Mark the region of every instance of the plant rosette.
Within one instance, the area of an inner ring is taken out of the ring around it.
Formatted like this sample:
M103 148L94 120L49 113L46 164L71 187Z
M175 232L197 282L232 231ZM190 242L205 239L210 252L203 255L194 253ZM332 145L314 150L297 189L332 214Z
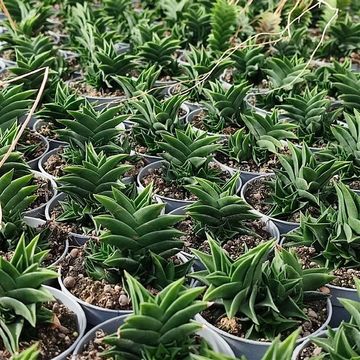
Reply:
M37 197L34 202L30 206L30 208L24 213L26 217L27 216L37 218L44 218L45 214L45 209L48 204L56 197L57 193L56 184L52 178L46 174L36 171L32 170L33 177L32 184L37 186L37 190L34 192Z
M167 162L164 160L151 163L143 168L139 173L137 177L137 182L138 190L141 191L151 182L154 181L154 197L158 199L162 202L166 204L166 212L170 212L176 209L193 203L197 199L183 188L179 188L167 184L161 177L163 172L164 166ZM230 178L232 173L225 170L223 173L225 177ZM239 188L241 188L241 184L240 182ZM219 166L217 165L214 163L215 166Z
M91 229L86 233L85 233L81 224L75 223L66 223L65 221L63 226L66 226L70 239L70 244L82 245L89 240L91 236L90 232L95 229ZM62 201L66 200L67 196L63 193L59 193L46 205L45 210L45 219L48 221L53 221L59 225L60 223L56 221L57 216L59 216L62 210L61 203Z
M340 302L339 299L347 299L357 301L358 297L355 287L355 283L352 282L353 276L360 277L360 270L341 268L332 272L336 278L333 283L326 284L326 286L329 290L331 297L330 299L332 304L333 310L332 316L330 324L333 327L339 326L342 320L349 321L349 315ZM318 256L314 247L302 245L298 247L294 245L291 247L296 253L303 267L306 268L320 267L320 265L315 261ZM353 283L353 287L338 286L343 282L347 284ZM287 239L285 237L281 241L281 246L286 246ZM289 237L297 229L295 229L288 233ZM342 282L342 276L344 279Z
M59 277L58 279L61 290L70 297L78 302L84 310L88 322L93 325L97 325L105 321L121 315L132 313L131 301L125 289L122 281L115 283L110 283L105 280L95 280L88 276L84 265L87 249L87 243L82 246L72 248L62 262L59 269ZM180 253L176 256L181 263L188 262L188 259Z
M236 336L235 336L216 327L205 320L201 314L197 314L194 319L204 324L212 330L216 332L229 344L231 348L234 352L236 356L240 356L244 355L247 360L261 360L262 356L264 355L271 345L271 342L257 341ZM314 332L310 335L299 338L296 342L298 344L302 344L311 337L319 335L329 325L332 314L332 306L329 298L326 303L327 317L324 323Z
M35 338L31 343L38 341L38 346L42 354L42 359L47 360L66 360L70 356L85 333L87 324L84 312L78 303L59 290L48 286L42 285L56 300L51 304L48 305L58 319L67 326L54 326L53 324L45 325L40 325L37 330L37 334L41 337L39 339ZM23 346L25 347L29 346L29 341L26 341ZM0 347L0 356L2 359L2 351ZM6 353L4 359L9 358Z
M33 126L33 131L45 137L47 140L49 144L49 151L51 151L59 147L68 145L67 144L67 143L58 139L58 137L56 133L54 133L54 127L52 123L44 121L45 120L37 119ZM50 152L48 152L41 157L42 159L47 154ZM42 170L39 167L40 171Z
M24 154L24 157L29 166L34 170L38 170L38 163L40 158L49 151L49 143L45 137L41 135L34 131L27 128L22 135L16 147L16 149Z
M269 216L262 208L266 209L266 201L268 194L267 188L264 182L275 176L274 174L265 174L251 179L245 183L241 190L241 196L244 200L247 203L254 208L254 212L260 216L270 219L278 228L281 234L285 234L299 226L299 222L289 221L283 220ZM256 204L252 201L252 198L256 200ZM264 204L264 207L259 205ZM251 199L250 200L250 194L251 192Z
M276 225L270 220L264 217L253 221L250 225L251 229L261 236L258 238L252 235L240 234L222 244L222 246L229 254L231 258L236 258L244 252L245 248L250 249L254 247L263 241L266 241L270 239L275 239L277 243L280 243L280 233ZM210 251L208 243L205 236L198 236L194 230L194 223L192 218L189 215L187 218L177 224L175 227L185 234L180 238L184 243L184 248L182 253L189 259L194 259L194 268L196 271L204 268L198 258L192 254L190 249L196 249L208 253ZM177 215L187 215L187 206L175 209L168 214Z
M102 339L107 335L115 333L124 322L128 315L124 315L108 320L96 326L87 333L77 345L73 353L74 360L86 360L91 352L91 356L92 356L102 352L106 349L106 345L102 343ZM204 326L200 331L197 332L197 335L205 340L215 352L231 357L234 357L234 353L229 346L223 339L210 329Z

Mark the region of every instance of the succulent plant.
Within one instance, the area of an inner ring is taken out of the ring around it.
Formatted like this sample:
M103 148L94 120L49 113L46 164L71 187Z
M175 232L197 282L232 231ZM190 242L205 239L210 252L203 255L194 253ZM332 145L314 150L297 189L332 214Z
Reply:
M152 95L148 94L144 94L138 99L131 101L130 106L134 109L134 113L131 119L136 125L133 129L133 134L138 144L147 148L147 152L151 154L157 154L160 150L161 133L165 131L173 133L175 129L184 127L179 120L178 112L182 103L185 99L185 96L176 95L165 99L161 101Z
M111 347L103 353L103 357L119 357L123 359L148 360L161 358L175 360L182 360L188 358L190 353L199 353L204 345L203 339L200 344L196 344L195 334L203 326L191 320L195 314L207 308L208 303L197 299L204 289L203 287L191 288L185 288L183 278L169 285L155 296L151 293L127 273L127 282L132 301L134 313L128 316L115 334L103 340Z
M265 61L265 57L264 50L263 46L250 42L248 42L244 47L237 50L231 54L231 58L234 62L233 82L236 83L243 81L243 80L250 81L255 84L260 82L263 77L262 70Z
M215 54L220 54L227 50L231 47L231 43L232 37L235 33L237 24L237 9L236 5L225 0L217 0L214 5L212 9L211 16L211 31L208 39L209 47Z
M158 79L161 71L160 69L157 70L155 64L145 69L141 72L137 78L133 78L128 76L113 76L113 80L119 85L124 92L127 98L132 98L143 94L144 93L151 93L152 95L156 94L156 88L154 88L155 83Z
M225 69L233 64L231 60L226 58L222 59L218 59L206 50L204 46L196 47L191 44L189 50L184 53L184 58L185 62L180 65L183 74L178 77L186 91L188 98L195 101L203 100L204 96L204 89L209 87L210 82L216 80L222 73Z
M186 37L187 41L192 45L196 45L201 44L206 46L206 42L207 34L211 31L210 20L210 15L207 11L206 7L201 4L195 3L190 3L185 12L183 16L184 17Z
M326 98L326 91L318 91L316 87L311 90L307 88L303 94L292 97L286 98L280 108L285 111L285 116L290 119L291 122L297 125L297 133L299 140L304 141L310 146L325 142L332 139L331 126L335 123L341 109L331 109L331 104L330 100Z
M355 300L345 299L339 299L340 302L346 310L351 316L350 322L342 322L337 329L328 328L325 337L315 337L311 338L312 342L321 347L322 351L320 355L322 359L334 360L343 359L350 359L354 360L360 355L360 346L356 340L360 334L360 322L358 317L360 306L360 302ZM354 280L356 285L358 297L360 297L360 280L355 278Z
M37 349L37 344L34 344L34 345L25 350L18 354L14 354L11 359L12 360L37 360L40 353Z
M239 234L254 234L253 230L249 226L249 222L260 217L251 211L251 207L244 202L237 194L238 188L239 174L235 173L231 179L222 186L220 186L208 180L199 178L195 178L196 183L186 186L186 189L196 196L198 200L187 208L187 212L195 222L194 232L203 236L207 233L211 234L218 242L223 242Z
M348 69L342 69L342 73L337 73L333 75L335 80L333 85L337 90L339 94L339 99L343 101L345 107L348 112L352 113L354 109L360 110L359 100L360 98L359 94L360 84L360 75Z
M32 174L25 175L16 179L14 176L14 169L12 169L0 176L0 202L2 215L1 218L0 241L0 249L5 250L16 241L25 227L23 220L23 214L29 207L36 198L35 191L38 186L30 184L33 178Z
M354 110L354 116L346 113L344 115L347 127L339 125L334 125L331 130L336 141L324 152L335 158L352 162L351 163L349 169L347 169L345 177L349 179L356 178L359 176L360 172L360 113L358 110Z
M118 53L113 42L104 40L102 45L96 49L91 63L87 69L85 76L86 82L97 89L108 89L113 91L117 89L117 83L113 81L113 76L128 76L135 67L134 56L126 53L127 52Z
M245 127L238 130L229 136L227 142L220 151L229 158L234 160L239 163L246 161L253 162L258 165L266 163L270 158L274 154L285 147L283 140L290 139L296 139L296 135L292 132L296 129L296 125L280 121L276 111L271 114L264 117L259 114L253 112L247 115L242 115L242 119L245 125Z
M208 286L203 298L206 301L214 301L224 307L224 313L228 319L239 318L245 318L244 326L246 326L245 337L250 338L264 337L271 339L286 331L296 328L303 320L307 320L307 316L302 309L307 301L323 299L327 296L315 291L334 278L328 274L328 270L324 268L309 269L303 270L295 254L279 247L275 247L275 257L268 258L274 247L274 241L265 242L250 250L235 260L231 260L228 255L210 236L208 239L211 250L211 256L194 249L194 253L207 269L190 275Z
M175 264L170 258L178 253L182 247L182 242L178 239L183 234L172 226L182 219L182 216L163 214L164 204L153 204L151 200L152 192L152 185L150 185L133 200L114 187L111 196L95 195L95 197L105 209L106 213L95 217L96 224L105 228L105 232L101 235L98 244L94 244L86 257L86 265L88 274L97 279L107 279L112 282L121 279L126 271L140 279L143 284L150 284L157 289L165 287L172 281L186 274L191 263Z
M341 57L350 55L353 52L355 52L360 49L360 24L353 21L349 15L346 19L337 22L330 27L329 32L329 38L319 50L321 56L332 57Z
M122 131L119 128L120 124L128 117L125 115L118 115L120 107L118 106L106 108L98 112L89 102L85 101L85 104L78 110L74 111L72 110L68 112L72 117L69 119L58 119L58 122L65 128L59 129L56 131L60 139L65 141L80 149L84 150L87 143L91 142L96 149L104 150L107 153L119 153L119 144L118 137Z
M0 91L0 129L4 131L9 128L18 121L20 117L25 115L29 108L32 102L31 97L35 92L32 90L23 90L22 85L14 85L16 86L11 86Z
M153 33L151 40L144 43L138 48L139 52L138 55L139 59L146 67L149 65L154 65L158 68L161 68L163 74L172 76L177 75L178 71L178 66L174 56L177 49L179 49L179 40L172 37L167 37L161 38L155 33Z
M246 105L245 98L250 87L246 82L242 82L239 84L233 85L226 90L219 81L210 83L210 89L204 89L207 100L204 105L207 110L206 115L203 120L204 124L209 131L216 132L220 132L227 127L233 127L237 128L242 127L243 124L241 115L244 113L247 107Z
M306 144L302 144L302 149L298 148L290 143L288 143L290 156L284 155L277 155L282 168L277 170L275 179L269 183L272 189L271 196L272 207L270 213L273 217L284 216L288 216L299 211L305 211L310 205L318 209L321 203L327 203L333 193L333 187L330 186L330 180L349 164L344 161L331 160L323 162L316 159L316 155L312 153Z
M57 83L55 93L53 98L51 102L45 103L41 109L37 114L41 120L54 124L58 127L62 127L58 121L58 120L63 119L73 119L68 111L77 111L85 103L84 98L79 97L66 83L61 81Z
M59 190L68 195L70 204L65 206L63 214L56 219L59 221L64 221L78 218L78 212L74 213L73 203L77 205L80 209L85 209L87 214L94 215L98 209L98 205L94 197L97 194L107 195L111 194L112 188L124 189L125 185L122 182L123 175L133 166L122 164L122 162L127 155L121 154L106 156L104 152L97 152L91 143L86 146L85 159L81 165L69 165L64 167L64 175L56 180L59 185Z
M0 304L0 337L6 349L11 353L16 353L19 349L19 342L22 334L28 326L35 327L38 322L52 322L52 312L43 306L44 303L55 300L50 292L42 286L46 281L57 278L58 274L54 271L40 267L40 264L46 255L46 251L36 252L38 237L35 237L27 246L23 235L19 241L10 261L0 256L0 272L3 280L0 285L0 291L1 295Z
M218 142L219 137L215 135L210 136L205 133L200 133L188 126L185 131L181 130L175 130L175 134L165 133L161 134L163 141L159 143L160 147L165 151L160 155L166 160L164 178L169 183L174 182L181 186L192 182L194 177L203 178L222 183L222 180L217 176L221 173L220 169L211 165L213 158L213 153L220 149L221 145Z
M357 253L358 245L360 241L360 234L358 226L360 222L360 200L357 194L351 191L346 185L340 183L335 185L337 196L337 209L330 208L324 209L319 217L315 218L308 214L301 217L300 227L286 236L290 246L310 246L314 248L316 252L315 261L330 269L337 269L341 267L350 267L357 268L360 264L360 259Z

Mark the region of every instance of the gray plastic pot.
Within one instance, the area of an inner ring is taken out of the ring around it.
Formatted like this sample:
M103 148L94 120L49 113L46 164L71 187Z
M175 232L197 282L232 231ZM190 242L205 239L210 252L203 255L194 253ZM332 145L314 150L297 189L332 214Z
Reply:
M258 341L242 338L236 336L219 329L208 322L199 314L195 316L195 320L204 324L217 333L229 344L231 348L234 352L235 356L240 356L244 355L247 360L261 360L261 359L271 345L271 342L264 342ZM328 325L330 321L332 314L332 305L330 299L327 299L327 309L328 315L326 320L320 328L310 335L302 338L299 338L296 342L297 344L301 344L311 336L315 336L323 331Z
M66 360L72 353L85 334L86 326L87 325L86 318L84 312L80 306L71 298L59 290L52 287L44 286L55 298L63 304L76 315L77 319L77 324L78 336L74 343L65 351L52 359L53 360Z
M350 317L349 313L345 309L339 301L338 298L343 298L356 301L359 301L359 297L357 293L356 289L351 289L337 286L329 284L325 285L330 289L331 300L333 307L333 315L330 324L332 327L336 327L340 325L341 321L349 321Z
M76 59L80 57L80 56L81 55L76 52L68 50L59 49L58 51L59 55L65 59L65 60L69 60Z
M46 138L49 144L49 151L50 151L57 148L61 146L66 146L67 144L66 142L54 139L48 138ZM33 130L39 134L39 130L42 125L46 124L46 122L42 120L36 120L33 126ZM43 155L41 158L42 158L45 156ZM42 170L39 167L40 171ZM48 151L47 153L49 153ZM41 162L41 159L40 160Z
M29 161L27 161L27 163L31 168L31 169L35 170L39 170L38 167L38 163L41 157L49 151L49 143L47 139L43 136L40 134L36 134L41 138L41 142L45 145L45 149L43 153L37 157Z
M293 230L299 226L299 223L291 222L278 219L267 215L262 213L255 209L253 209L253 212L259 215L259 216L267 218L271 220L276 225L280 232L280 234L285 234ZM268 177L272 177L274 175L270 174L266 174L264 175L258 176L251 179L247 181L244 185L241 190L241 196L245 202L249 204L251 206L247 201L245 196L250 184L255 181L262 178Z
M131 44L122 42L118 42L114 44L115 51L119 54L125 53L130 51L130 45Z
M295 348L291 358L291 360L300 360L299 357L299 356L303 350L304 349L311 344L311 339L309 338L308 337L305 341L300 344ZM325 330L323 330L315 335L318 337L319 337L323 338L327 336L327 331ZM335 328L334 330L336 330Z
M52 174L48 173L45 169L45 164L49 158L51 156L56 154L60 149L61 148L57 147L48 152L41 157L38 163L38 167L40 172L44 174L53 180L56 181L56 179Z
M166 213L170 212L178 208L186 206L195 202L192 200L183 200L173 199L165 196L159 195L155 195L154 197L162 202L166 204ZM141 169L137 177L137 185L139 191L143 191L145 187L142 183L142 178L149 174L150 170L161 168L167 161L161 160L162 161L153 162ZM239 190L242 185L241 179L239 179L238 188Z
M225 80L225 77L227 70L226 68L220 76L219 79L224 89L227 90L233 85Z
M76 297L64 286L63 281L61 275L61 268L59 268L59 275L58 280L61 290L68 296L79 303L85 312L88 323L95 326L107 320L112 319L119 316L126 315L132 313L132 310L115 310L103 308L95 305L90 304ZM185 262L189 260L184 256L178 253L177 257L179 257L181 261Z
M94 96L84 95L85 98L91 103L95 105L97 111L101 111L102 110L106 107L112 107L117 105L121 102L127 97L123 96L107 96L109 97L103 96Z
M29 226L36 229L42 226L46 223L46 221L41 219L25 216L24 218L24 222ZM68 251L69 247L69 243L68 239L66 239L64 252L63 253L56 261L52 263L49 267L54 267L58 265L66 255Z
M77 345L73 353L74 357L82 352L86 344L88 344L91 340L95 338L97 331L101 330L105 332L105 334L111 334L115 333L122 324L128 315L124 315L106 321L100 324L89 331L81 340ZM213 350L219 353L232 357L234 357L234 353L226 342L222 338L209 328L205 327L198 332L199 336L206 340Z
M270 220L266 218L263 217L262 220L266 224L267 230L276 241L278 243L280 243L280 239L281 239L279 230L275 224ZM199 261L197 257L184 251L180 253L188 259L188 260L193 259L194 259L194 263L193 265L194 271L198 271L206 269L205 268L201 262ZM187 207L186 206L175 209L168 214L177 215L182 215L186 214Z
M119 316L128 314L132 312L132 310L116 310L108 309L93 305L86 302L76 297L64 286L63 281L61 275L61 269L59 269L59 275L58 280L60 287L61 291L68 297L79 304L83 310L85 314L88 323L95 326L107 320L112 319Z
M214 161L223 169L229 171L234 171L232 172L239 171L240 171L240 177L242 181L243 185L249 181L250 180L256 177L266 175L268 174L271 175L275 174L271 172L269 173L263 173L257 172L243 171L243 170L227 166L227 165L222 163L215 159Z
M332 305L333 310L332 315L330 322L330 327L336 327L340 325L341 321L347 321L351 318L349 314L338 300L339 299L343 298L356 301L359 301L359 297L357 293L356 289L351 289L337 286L330 284L325 285L330 289L330 293L331 297L330 298ZM283 238L280 243L282 246L285 242L286 238Z
M35 178L40 177L45 179L49 181L51 185L53 193L52 198L46 203L42 204L38 207L24 212L24 215L29 217L38 218L44 218L46 206L57 196L57 193L56 184L53 179L46 174L43 173L38 171L32 170L32 174L33 173Z
M45 210L45 216L46 220L53 220L55 219L51 218L51 213L54 208L58 205L60 201L64 201L66 198L66 194L64 193L59 193L46 205ZM90 237L90 236L83 234L78 234L73 232L69 232L70 242L72 244L78 245L82 245L91 238Z

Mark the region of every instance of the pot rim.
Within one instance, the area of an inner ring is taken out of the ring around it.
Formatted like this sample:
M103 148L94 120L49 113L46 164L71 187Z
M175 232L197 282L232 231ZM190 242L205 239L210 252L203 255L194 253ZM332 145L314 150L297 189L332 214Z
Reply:
M249 184L264 177L274 177L275 174L268 173L270 174L265 174L257 176L247 181L243 186L241 190L241 196L246 203L250 206L252 207L254 213L259 214L257 215L263 216L268 218L274 222L278 222L282 224L291 225L298 227L299 223L292 222L279 219L276 218L262 213L254 208L251 204L248 203L245 197L245 193Z
M260 341L243 338L236 336L219 329L210 323L204 318L199 313L195 317L196 320L198 318L200 322L205 324L211 328L212 330L216 331L224 337L233 340L259 346L270 346L272 341L266 342ZM315 336L322 332L328 325L331 319L333 311L332 304L329 296L326 300L327 313L327 317L324 323L315 331L309 335L298 339L295 342L301 344L308 339L313 336Z

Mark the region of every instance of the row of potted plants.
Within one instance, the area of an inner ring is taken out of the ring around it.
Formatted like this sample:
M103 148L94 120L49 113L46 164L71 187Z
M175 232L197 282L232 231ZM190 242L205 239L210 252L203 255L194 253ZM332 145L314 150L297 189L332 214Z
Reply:
M291 39L278 36L288 19L295 19L291 6L276 9L262 2L246 7L223 0L159 4L148 1L137 3L108 0L98 4L87 2L35 2L4 1L17 26L5 18L2 48L4 63L3 80L47 66L51 69L42 104L16 148L0 170L0 180L2 217L0 270L6 282L0 285L0 350L5 358L63 359L75 349L76 359L96 358L100 353L109 358L150 359L223 359L246 355L247 359L291 358L293 346L320 332L330 323L335 326L348 317L337 298L356 299L357 247L359 214L358 181L358 146L360 123L357 100L360 80L356 69L358 44L355 4L346 9L339 6L339 15L315 57L332 62L305 61L314 49L314 26L322 27L333 15L325 5L316 8L301 2L292 5L301 13ZM0 119L2 156L7 152L43 78L40 72L15 81L2 91ZM357 326L352 320L339 326L343 336L352 336ZM323 342L323 356L336 356L341 350ZM61 291L42 285L57 277ZM99 325L83 337L86 317L89 326ZM39 344L19 355L17 353L39 340ZM242 41L245 45L233 52L228 50ZM255 24L237 28L248 19ZM43 266L58 267L58 273ZM330 330L329 341L335 337Z

